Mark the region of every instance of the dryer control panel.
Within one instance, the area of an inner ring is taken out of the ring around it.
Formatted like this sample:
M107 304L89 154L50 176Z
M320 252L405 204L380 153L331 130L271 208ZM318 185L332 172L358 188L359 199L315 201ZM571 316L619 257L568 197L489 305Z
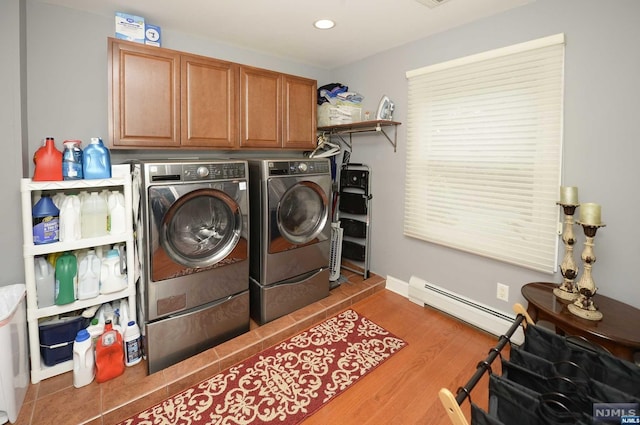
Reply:
M329 160L301 160L299 161L269 161L268 165L269 169L269 176L283 176L298 175L321 174L326 174L330 172Z

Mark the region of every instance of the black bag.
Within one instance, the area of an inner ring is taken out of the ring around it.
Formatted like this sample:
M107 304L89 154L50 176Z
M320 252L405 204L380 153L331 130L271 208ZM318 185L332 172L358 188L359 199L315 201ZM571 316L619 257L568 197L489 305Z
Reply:
M527 386L527 382L522 382L521 379L532 379L536 376L546 378L557 378L562 382L557 384L566 390L574 390L579 394L587 394L591 403L640 403L640 399L617 388L590 378L588 374L577 364L566 361L554 363L518 348L512 347L509 361L503 361L503 374L509 379L517 381L521 384ZM533 375L528 377L526 373Z
M538 326L528 325L525 330L525 341L522 347L523 350L544 358L553 363L564 362L571 362L580 366L590 378L616 388L636 398L640 398L640 368L632 363L616 357L605 351L596 351L587 348L582 344L575 343L570 339Z
M497 375L489 374L489 415L505 424L530 425L554 425L565 424L580 425L595 424L590 416L578 411L573 401L561 393L549 393L541 394Z
M497 419L491 416L485 411L474 403L471 401L471 425L507 425Z

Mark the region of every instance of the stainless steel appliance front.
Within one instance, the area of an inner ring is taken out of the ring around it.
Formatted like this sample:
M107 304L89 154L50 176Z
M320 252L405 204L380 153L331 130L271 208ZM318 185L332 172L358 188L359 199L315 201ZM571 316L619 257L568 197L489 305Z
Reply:
M264 159L260 160L249 160L250 179L251 213L252 218L250 268L251 282L251 306L253 318L262 323L273 319L329 295L329 289L328 270L331 232L330 221L331 178L329 161L325 159ZM276 301L280 306L275 308Z
M140 208L136 231L140 263L140 315L144 320L150 373L165 367L187 355L209 347L247 330L249 326L248 284L249 270L249 242L248 170L246 161L228 160L203 161L138 162L134 164L134 178L138 174L140 190ZM204 327L205 332L192 332ZM197 324L192 320L199 317ZM170 335L170 342L165 338Z

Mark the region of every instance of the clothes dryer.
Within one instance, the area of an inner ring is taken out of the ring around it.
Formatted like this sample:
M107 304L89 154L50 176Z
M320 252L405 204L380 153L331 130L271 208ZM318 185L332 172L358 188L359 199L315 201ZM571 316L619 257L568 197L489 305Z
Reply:
M249 242L248 166L246 161L231 160L185 161L141 161L133 163L133 180L140 196L136 212L136 244L139 261L139 316L145 338L149 373L157 371L247 331L249 327Z
M329 256L331 239L330 208L332 180L329 159L271 159L249 160L251 218L250 283L251 305L251 315L258 323L266 323L325 297L329 295L330 283Z

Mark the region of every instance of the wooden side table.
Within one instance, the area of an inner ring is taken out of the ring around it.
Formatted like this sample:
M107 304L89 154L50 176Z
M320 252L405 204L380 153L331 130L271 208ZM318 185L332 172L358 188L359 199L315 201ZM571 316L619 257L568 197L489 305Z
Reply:
M553 289L559 285L551 283L536 282L524 285L521 290L523 296L528 302L527 312L536 323L540 320L549 322L556 326L556 333L577 336L581 336L602 346L608 350L614 355L629 361L634 362L634 354L640 355L640 310L623 303L599 294L595 294L594 301L604 316L601 321L592 321L578 317L569 312L567 307L570 302L557 298L553 293Z

